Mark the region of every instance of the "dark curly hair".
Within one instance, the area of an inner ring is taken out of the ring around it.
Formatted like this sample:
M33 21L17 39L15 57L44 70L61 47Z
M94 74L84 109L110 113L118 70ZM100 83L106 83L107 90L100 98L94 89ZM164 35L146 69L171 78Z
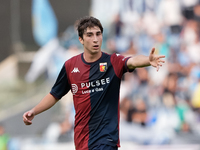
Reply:
M77 21L77 29L79 37L81 37L83 40L83 35L85 30L89 27L90 28L96 26L100 28L102 34L103 32L103 28L101 23L98 19L91 16L86 16L82 18Z

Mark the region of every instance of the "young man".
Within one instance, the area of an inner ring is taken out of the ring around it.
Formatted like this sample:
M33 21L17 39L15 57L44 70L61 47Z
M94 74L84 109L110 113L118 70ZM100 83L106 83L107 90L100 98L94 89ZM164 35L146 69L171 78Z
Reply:
M119 142L119 98L120 84L122 76L125 72L132 72L135 68L140 67L152 66L158 69L165 62L160 59L166 56L157 56L154 54L155 48L152 49L149 56L140 55L133 57L127 57L117 54L110 55L101 51L103 28L99 20L92 17L85 17L80 19L77 28L79 36L79 40L83 46L84 52L66 61L58 77L56 82L49 93L41 101L41 102L32 109L23 115L23 120L26 125L32 125L32 119L38 114L50 108L70 90L72 91L75 110L76 110L75 120L74 135L75 146L77 150L93 150L91 149L100 150L100 149L107 150L117 150L120 145Z

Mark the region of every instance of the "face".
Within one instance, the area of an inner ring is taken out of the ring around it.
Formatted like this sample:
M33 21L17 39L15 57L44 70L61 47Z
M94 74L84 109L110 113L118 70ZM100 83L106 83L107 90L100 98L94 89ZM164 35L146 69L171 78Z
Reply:
M96 54L101 53L102 38L102 34L100 28L96 26L94 27L85 29L87 30L85 32L84 30L83 39L80 37L79 36L79 40L84 47L84 53L90 54L92 55Z

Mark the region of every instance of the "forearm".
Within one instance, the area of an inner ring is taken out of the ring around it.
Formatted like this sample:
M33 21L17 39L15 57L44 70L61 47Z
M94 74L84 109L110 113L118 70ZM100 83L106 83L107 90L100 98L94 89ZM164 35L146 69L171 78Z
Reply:
M138 56L135 56L131 58L128 60L127 65L129 69L139 68L143 67L150 66L149 56L140 55L136 55Z
M57 101L51 94L47 94L40 102L40 103L35 106L32 110L34 114L35 115L40 114L42 112L47 110L53 106Z

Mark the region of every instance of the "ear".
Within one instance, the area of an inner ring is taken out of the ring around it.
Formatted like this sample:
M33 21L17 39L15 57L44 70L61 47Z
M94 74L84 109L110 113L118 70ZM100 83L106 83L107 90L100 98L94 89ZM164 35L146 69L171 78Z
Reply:
M82 45L83 45L83 40L80 36L79 39L79 40Z

